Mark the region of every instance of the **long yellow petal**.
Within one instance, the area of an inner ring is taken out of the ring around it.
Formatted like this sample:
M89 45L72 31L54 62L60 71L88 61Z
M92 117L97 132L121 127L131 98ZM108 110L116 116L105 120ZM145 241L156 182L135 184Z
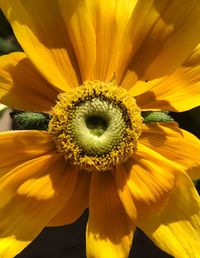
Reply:
M129 179L130 173L126 171L123 165L119 165L121 166L117 166L113 171L113 175L117 186L117 190L120 198L125 210L129 217L130 217L131 221L135 222L137 218L137 210L130 190L128 186L127 182Z
M199 44L200 36L195 32L200 30L200 22L199 18L200 12L200 2L197 0L188 1L188 0L183 1L177 0L172 1L168 0L146 0L142 1L138 0L130 20L124 40L124 50L121 54L123 58L119 65L116 73L122 80L122 86L129 88L134 87L134 83L138 81L149 81L167 76L176 70L184 61L195 47Z
M103 0L97 0L91 1L89 0L73 1L58 0L69 36L71 40L76 53L81 73L83 80L94 79L105 80L109 80L113 78L117 62L118 62L118 55L121 48L121 42L129 19L135 4L136 0L109 0L111 1Z
M77 181L72 194L70 198L62 210L49 222L48 226L59 226L69 224L74 222L79 218L86 208L88 208L89 204L89 200L90 180L90 175L88 172L84 171L79 171L77 178Z
M1 200L0 201L0 251L1 257L12 258L17 254L31 242L57 213L62 209L72 193L76 184L77 172L65 163L60 154L58 155L47 155L25 163L11 172L1 180L0 185Z
M76 54L81 74L82 80L86 80L91 79L93 74L96 61L96 36L93 24L92 24L90 7L86 1L70 1L60 0L58 1L64 22L74 49Z
M50 111L51 107L55 105L55 101L58 93L53 88L38 72L30 61L24 53L20 52L17 52L6 55L0 57L0 102L12 108L18 109L22 109L34 111Z
M55 145L53 141L46 131L35 131L31 130L29 131L14 131L4 132L0 133L0 177L1 178L7 173L11 170L18 166L27 161L41 156L49 153L55 151Z
M121 170L121 178L123 178L124 186L126 185L131 193L134 204L135 204L137 217L140 217L152 210L161 210L165 202L168 198L175 184L175 180L178 173L179 175L179 167L177 167L170 161L166 159L158 153L148 148L141 144L138 144L138 149L133 155L127 162L123 164L124 169ZM123 187L123 183L121 183L121 188ZM122 201L123 205L125 203ZM131 218L130 213L126 212L130 215ZM126 208L126 205L123 206Z
M150 148L159 153L166 158L170 160L183 168L193 180L200 178L200 140L190 133L186 131L179 128L177 123L157 123L147 124L143 125L142 134L140 138L140 142L144 145Z
M18 40L27 55L37 68L50 83L63 90L69 89L71 87L78 86L78 80L79 72L77 66L75 54L70 42L61 14L57 1L51 0L24 0L26 1L18 0L0 0L0 6L11 25ZM71 10L72 14L74 10Z
M177 258L196 258L200 257L200 199L190 179L185 174L181 174L178 178L175 189L173 191L168 201L162 211L158 213L145 214L144 218L138 221L138 225L155 243L157 245L163 250Z
M117 190L112 174L108 172L109 173L93 173L91 179L90 199L89 206L90 208L89 213L89 217L86 235L86 243L87 257L90 258L124 258L128 257L128 254L131 246L132 240L132 231L129 224L127 215L124 210L118 195Z
M193 50L191 54L183 64L170 76L162 82L157 84L155 87L151 87L150 91L145 93L142 95L137 97L137 102L141 109L178 111L180 112L185 111L191 109L200 105L200 44L198 47ZM134 86L133 91L134 93Z

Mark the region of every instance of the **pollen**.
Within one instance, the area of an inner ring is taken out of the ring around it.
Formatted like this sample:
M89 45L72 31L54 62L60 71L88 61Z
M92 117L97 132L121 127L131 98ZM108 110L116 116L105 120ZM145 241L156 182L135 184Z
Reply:
M63 153L64 157L72 164L84 170L93 171L107 171L124 162L133 154L137 147L138 139L141 133L142 123L142 119L140 110L134 98L128 95L126 90L116 85L114 81L109 82L93 81L87 81L74 91L59 94L57 103L53 108L51 112L52 117L50 121L48 130L55 142L59 152Z

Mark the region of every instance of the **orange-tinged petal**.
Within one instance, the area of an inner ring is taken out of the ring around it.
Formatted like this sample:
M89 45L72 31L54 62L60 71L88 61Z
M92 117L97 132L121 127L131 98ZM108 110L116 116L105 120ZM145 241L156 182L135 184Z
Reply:
M59 226L68 224L72 223L78 219L84 211L89 205L89 200L90 180L90 174L86 171L79 171L77 178L77 181L72 194L70 198L62 210L49 222L48 226Z
M141 95L142 97L142 94L148 92L155 86L161 83L165 78L166 77L159 77L161 78L157 78L152 80L141 81L143 80L138 80L128 91L131 96L136 97L136 98L138 102L138 95ZM140 106L143 104L138 103L138 106Z
M38 72L30 61L24 53L20 52L17 52L6 55L0 57L0 102L12 108L18 109L22 109L34 111L50 111L51 107L55 105L55 101L58 93L53 88Z
M175 1L165 0L145 0L143 1L138 1L127 28L127 32L124 36L124 51L121 52L122 60L119 64L116 74L120 78L122 78L122 86L129 88L133 86L135 82L139 80L146 81L150 81L171 74L175 69L181 65L193 49L199 44L200 36L195 32L200 30L200 22L199 18L200 12L200 2L197 0L187 1L173 0Z
M179 128L177 123L173 122L174 123L154 123L144 124L143 127L142 134L140 138L140 142L144 145L148 147L159 153L166 158L170 160L183 168L193 180L200 178L200 140L190 133L186 131Z
M117 187L118 192L119 196L127 214L128 214L131 220L135 222L137 218L137 212L132 195L128 186L127 183L128 178L128 174L123 165L119 165L121 166L117 166L113 172L113 176L114 176Z
M94 28L91 20L90 13L90 8L88 5L87 1L75 1L71 0L69 1L62 0L58 1L65 25L77 57L82 79L83 81L92 78L92 74L94 73L94 69L96 61L96 36Z
M50 83L62 90L66 90L74 86L78 86L78 79L79 73L76 62L76 58L67 33L57 1L47 0L39 1L41 0L24 0L26 1L18 0L0 0L0 6L11 25L18 40L27 55L42 74ZM73 15L74 10L71 8L71 15Z
M141 144L138 144L138 149L128 161L123 165L125 169L121 170L121 178L123 178L123 182L121 187L126 184L131 194L136 207L137 213L137 217L144 216L145 212L149 212L152 210L160 210L164 204L173 188L174 187L176 175L179 173L179 168L174 165L173 163L166 159L164 157Z
M4 176L8 172L18 166L27 161L41 156L47 154L56 150L55 145L52 139L46 131L37 131L31 130L29 131L14 131L4 132L0 133L0 154L1 152L0 159L0 178Z
M91 184L89 206L90 208L89 213L89 217L86 235L86 243L87 257L90 258L94 257L97 258L127 258L131 246L132 240L132 231L129 224L127 215L126 214L119 198L114 180L111 173L107 173L93 173L91 179Z
M137 102L141 109L160 110L164 110L177 111L182 112L191 109L200 105L200 45L198 45L184 63L170 76L162 82L157 84L155 87L151 87L150 91L145 93L142 95L137 97ZM133 92L134 92L134 87L132 88Z
M57 164L57 160L60 159L61 161L61 154L57 155L45 155L31 160L23 163L12 170L0 180L0 193L3 198L0 201L0 206L1 208L7 204L16 194L16 193L21 196L34 197L37 199L44 199L44 200L52 198L55 194L51 179L49 174L53 169L50 171L48 171L52 165ZM45 189L40 188L45 181L46 185Z
M0 193L3 198L1 198L0 203L0 208L1 208L8 204L12 199L15 195L19 187L19 196L20 194L20 190L21 184L27 183L25 182L29 180L31 180L34 176L35 175L30 173L33 171L36 175L37 169L41 169L42 166L46 165L46 164L50 159L50 164L55 161L58 156L59 155L54 155L53 158L49 155L45 155L38 158L37 158L24 162L18 166L15 167L0 179ZM36 171L35 169L29 170L32 168L33 164L36 165ZM26 170L28 169L29 173L25 173L25 169ZM26 190L22 185L22 189ZM27 188L30 194L31 191ZM44 173L44 169L43 168L42 173ZM51 191L53 189L52 185L51 187ZM30 189L34 191L34 188Z
M88 0L72 1L59 0L60 8L62 11L63 18L65 21L66 27L75 50L83 80L94 79L105 80L109 80L113 78L119 53L124 32L133 9L135 5L136 0L129 0L125 1L121 0L98 0L92 1ZM74 11L72 16L72 10Z
M92 17L96 33L97 47L97 54L96 61L95 74L94 78L102 80L112 80L115 76L116 67L119 62L118 58L118 54L121 49L121 44L127 24L135 5L136 1L134 0L129 0L125 1L121 0L113 0L109 1L105 0L94 0L91 7Z
M67 164L59 153L56 155L47 155L27 162L13 170L5 177L0 182L1 201L0 218L0 253L2 257L11 258L17 254L33 240L48 223L63 207L73 192L77 177L77 171ZM26 187L22 186L26 183Z
M163 250L170 254L174 257L179 258L195 258L200 257L200 199L191 181L186 174L180 174L177 180L176 186L162 211L160 213L156 213L146 214L143 219L138 221L138 225L155 243L157 245Z
M31 160L23 163L12 170L6 175L0 179L0 190L1 196L5 196L0 201L0 206L2 207L17 194L17 195L24 196L40 200L46 200L55 198L56 192L56 186L62 178L65 178L62 173L69 173L64 170L74 170L74 177L77 173L77 168L71 168L64 160L62 154L57 154L53 153L53 154L44 155L40 157ZM69 188L67 192L70 192ZM71 193L68 198L71 197ZM46 187L43 186L46 185Z

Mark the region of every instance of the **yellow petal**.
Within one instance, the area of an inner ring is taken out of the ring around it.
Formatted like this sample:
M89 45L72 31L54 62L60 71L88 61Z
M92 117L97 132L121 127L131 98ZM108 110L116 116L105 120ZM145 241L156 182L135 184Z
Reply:
M122 203L124 207L126 212L132 221L135 222L137 218L137 212L133 198L129 188L127 184L128 176L129 178L128 174L123 165L119 165L121 166L116 167L113 173L117 187L118 193Z
M163 250L170 254L174 257L179 258L196 258L200 257L200 199L190 179L186 175L182 174L178 178L175 189L173 191L168 201L162 211L158 214L154 213L145 215L144 218L138 221L138 225L155 243L157 245Z
M50 111L51 107L55 105L55 101L57 96L57 92L53 88L37 71L33 65L23 52L17 52L6 55L0 57L0 102L12 108L18 109L22 109L34 111Z
M90 175L88 172L84 171L80 171L78 174L77 179L76 186L75 184L74 190L70 198L62 210L49 222L48 226L60 226L72 223L77 220L88 206L89 204L89 200L90 180Z
M29 130L31 131L14 131L4 132L0 133L0 154L1 152L0 159L0 178L4 176L8 172L23 163L27 161L41 156L51 152L55 150L55 145L53 141L46 131L35 131Z
M132 240L132 231L128 222L127 216L124 210L118 195L115 183L111 173L107 173L93 173L91 180L90 198L89 205L89 218L86 235L86 241L87 257L90 258L94 257L97 258L127 258L131 246Z
M79 73L76 62L76 58L67 33L58 5L57 1L42 0L44 1L36 0L27 0L23 1L21 0L17 1L13 0L0 0L0 6L11 25L18 40L27 55L42 74L49 82L60 89L65 90L78 85L78 81L77 77ZM71 10L72 15L74 10Z
M47 155L25 163L11 172L1 180L0 185L1 198L0 221L0 253L2 257L11 258L17 254L31 242L57 213L62 209L72 193L76 184L77 172L65 163L60 154L56 155ZM22 185L27 182L26 187ZM4 199L4 198L7 198L7 204ZM7 197L9 194L10 200Z
M176 0L172 1L160 0L146 0L142 1L138 1L127 27L127 33L124 37L124 49L126 50L121 53L123 61L119 64L116 74L121 78L125 72L122 82L122 87L131 88L137 80L148 81L166 76L172 73L175 69L181 65L193 49L199 44L200 36L195 32L200 30L200 21L198 18L200 14L200 2L196 0L188 1L184 1Z
M139 95L144 96L141 94L148 92L155 86L156 86L162 82L166 77L162 77L151 80L148 80L144 81L140 80L133 84L132 83L130 80L130 85L133 85L128 91L131 96L136 97L138 106L142 106L143 105L143 101L142 103L139 103L140 99L140 96L137 95Z
M95 32L90 15L91 11L87 1L69 1L61 0L58 1L65 25L74 49L76 54L82 78L83 81L92 78L93 73L96 60L96 37Z
M150 210L160 210L169 196L174 186L175 182L176 175L179 173L179 169L171 162L159 154L146 147L141 144L138 144L138 149L128 161L124 165L124 170L121 171L122 174L123 172L124 182L128 187L131 194L136 207L137 213L137 217L143 216L146 212L150 212Z
M37 199L47 199L52 198L55 193L54 188L51 181L50 174L46 174L51 165L56 163L56 162L60 156L58 155L46 155L31 160L23 163L17 167L12 170L0 180L0 190L1 196L5 197L1 199L0 204L1 208L7 204L9 199L10 201L16 194L19 195L36 198ZM42 190L41 186L44 186L44 181L46 183L46 187ZM34 163L34 168L32 167Z
M0 182L0 188L2 185L6 192L9 187L12 191L15 187L17 195L46 201L47 200L56 198L57 193L59 184L61 187L61 181L66 179L66 176L63 174L67 174L67 183L68 185L70 180L71 184L67 189L67 193L65 193L65 199L64 203L68 201L73 193L74 192L77 178L77 168L73 167L66 163L62 155L63 154L50 154L32 160L25 163L13 170L5 177ZM28 170L30 173L25 172ZM63 204L61 207L63 208Z
M188 110L200 105L200 44L198 47L194 49L192 53L182 65L181 67L177 69L174 73L165 80L154 87L151 87L150 91L142 95L137 97L137 103L142 109L161 110L179 111L180 112ZM134 92L134 86L133 89Z
M72 1L59 0L60 7L67 30L72 43L75 50L83 80L93 79L108 80L113 78L117 61L119 50L120 52L122 38L130 16L135 4L136 0L130 0L126 1L122 0L96 0L92 1L88 0Z
M144 145L150 148L159 153L166 158L170 160L183 168L193 180L200 178L200 140L190 133L186 131L179 128L177 123L160 123L144 124L143 127L142 134L140 138L140 142Z
M57 193L54 190L56 185L62 177L64 172L67 168L67 166L64 161L62 154L57 154L53 153L53 154L46 155L27 161L16 167L3 177L1 178L0 183L0 193L3 198L0 201L0 207L4 206L16 195L24 196L40 200L47 200L51 198L54 198ZM60 169L60 172L54 172ZM58 168L55 167L59 164ZM44 189L44 184L46 186Z

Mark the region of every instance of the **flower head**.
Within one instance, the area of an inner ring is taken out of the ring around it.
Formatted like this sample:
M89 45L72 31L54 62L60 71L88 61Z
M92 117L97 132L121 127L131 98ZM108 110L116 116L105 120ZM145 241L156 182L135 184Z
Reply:
M179 128L175 121L144 123L140 114L144 111L184 111L200 105L200 57L199 36L197 32L200 28L200 2L196 0L173 1L155 0L115 0L111 1L97 0L92 1L82 0L0 0L0 7L9 21L24 52L18 52L0 57L0 102L12 108L46 113L50 115L48 130L27 130L0 133L0 257L13 257L29 244L45 226L55 226L73 223L89 206L89 216L86 234L86 243L87 257L116 258L128 257L136 224L162 249L175 257L200 258L200 200L191 180L200 177L200 142L191 134Z

